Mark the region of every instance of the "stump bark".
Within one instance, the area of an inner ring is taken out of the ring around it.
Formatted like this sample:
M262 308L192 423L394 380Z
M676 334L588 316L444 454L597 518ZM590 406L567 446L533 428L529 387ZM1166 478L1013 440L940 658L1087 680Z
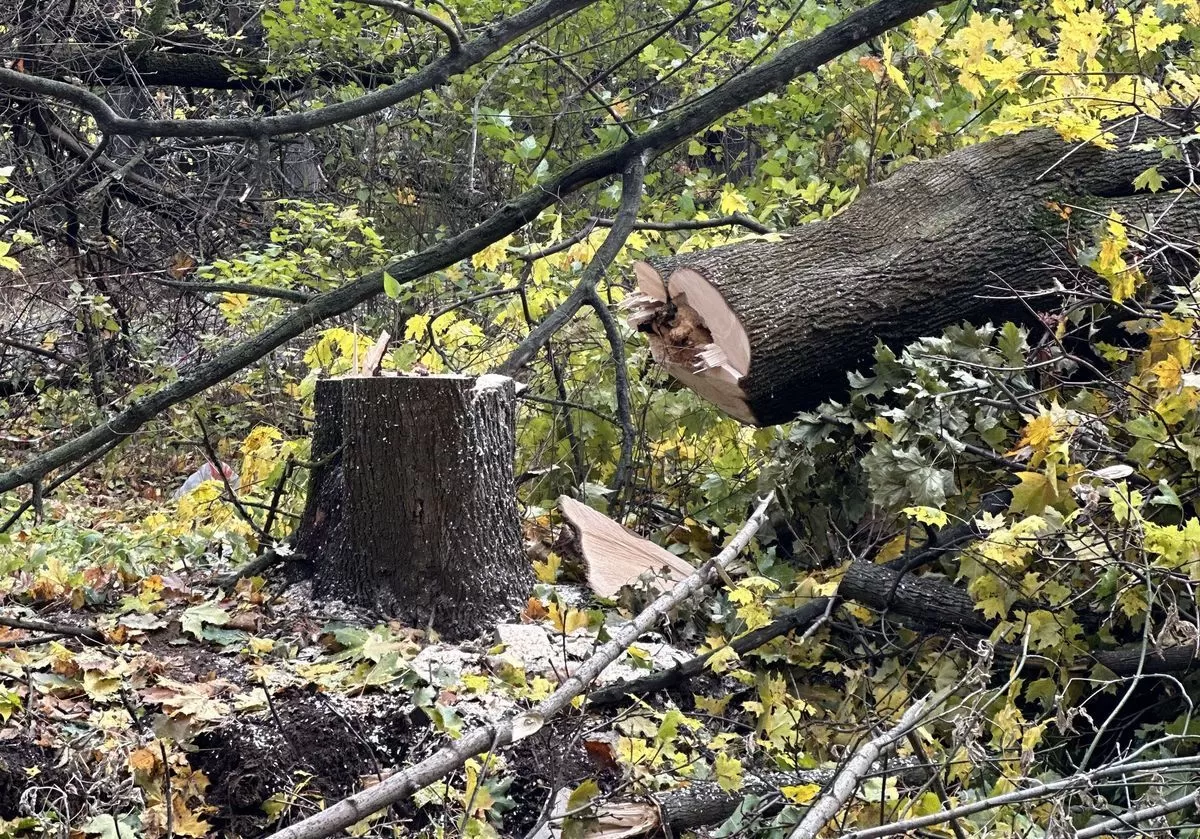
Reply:
M1184 166L1140 145L1167 129L1135 121L1119 131L1117 148L1067 145L1053 131L1031 131L976 145L928 162L911 164L866 191L841 215L772 236L637 265L638 292L625 299L631 325L648 334L653 354L673 376L735 418L756 426L779 423L846 391L847 372L869 360L878 339L896 347L962 321L1000 320L1028 315L1029 305L1057 304L1057 298L1026 296L1026 304L1011 298L1048 287L1078 264L1076 253L1092 244L1093 230L1114 210L1135 227L1153 226L1156 244L1173 238L1193 241L1200 222L1200 199L1186 191ZM1153 165L1167 181L1165 190L1154 195L1133 188L1135 178ZM1060 208L1074 207L1065 219Z
M312 575L314 596L337 598L374 608L417 628L430 626L449 639L472 637L513 616L525 603L532 585L532 569L524 553L515 501L513 462L515 451L515 387L511 379L492 375L475 378L458 376L343 378L318 382L315 394L314 468L295 546Z

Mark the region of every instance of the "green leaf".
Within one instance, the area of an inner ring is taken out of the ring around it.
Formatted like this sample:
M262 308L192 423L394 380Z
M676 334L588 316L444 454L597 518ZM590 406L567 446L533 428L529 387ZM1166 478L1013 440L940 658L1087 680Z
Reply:
M1149 189L1152 193L1161 190L1164 182L1156 167L1150 167L1136 177L1133 183L1136 189Z
M683 713L677 709L671 709L665 713L659 727L656 737L656 741L660 744L668 744L674 740L678 733L679 724L685 719Z
M388 298L395 300L399 296L401 287L399 282L385 270L383 273L383 285L384 291Z
M573 790L568 798L567 809L568 813L577 814L586 810L600 792L598 785L593 779L587 779ZM580 839L588 835L587 828L592 825L590 819L575 817L567 817L563 824L562 839Z
M181 629L199 640L204 640L203 629L204 624L209 624L213 626L225 626L230 620L230 616L225 610L212 603L204 603L191 607L184 611L180 618Z

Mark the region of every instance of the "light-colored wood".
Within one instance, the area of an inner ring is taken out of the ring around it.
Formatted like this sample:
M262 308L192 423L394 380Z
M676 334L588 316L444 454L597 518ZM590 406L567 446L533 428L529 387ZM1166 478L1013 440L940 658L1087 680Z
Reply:
M391 337L389 332L383 331L378 339L368 352L364 360L362 374L367 377L373 377L379 375L380 370L383 358L387 350Z
M683 580L695 570L690 564L651 542L629 531L618 523L583 503L564 495L558 501L560 511L577 535L578 548L586 564L588 585L600 597L614 597L623 585L633 583L644 571L665 569L672 581Z
M700 274L689 268L680 268L670 274L669 287L672 299L689 306L699 315L700 321L712 336L711 341L724 351L733 374L740 378L748 372L750 364L750 346L748 337L737 316L725 301L719 291Z
M696 272L686 269L675 271L670 278L670 302L677 308L673 318L664 318L668 296L662 277L646 262L636 262L634 268L639 290L627 296L621 304L632 327L648 334L652 356L677 380L739 421L754 424L756 419L747 404L739 381L749 369L750 346L746 332L714 287Z

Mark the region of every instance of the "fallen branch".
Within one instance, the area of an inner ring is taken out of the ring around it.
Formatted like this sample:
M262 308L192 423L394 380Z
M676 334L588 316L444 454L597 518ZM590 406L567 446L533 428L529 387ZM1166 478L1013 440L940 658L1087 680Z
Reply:
M1200 766L1200 754L1154 760L1112 764L1055 781L1034 785L927 815L843 834L841 839L873 839L907 833L1008 805L1041 799L1057 793L1080 789L1090 789L1097 781L1133 773L1151 773Z
M246 578L260 575L267 570L285 561L305 561L305 555L292 553L286 554L276 549L270 549L236 571L217 578L216 583L222 589L228 591L234 588L239 581Z
M722 822L732 814L748 795L773 796L776 800L758 811L759 816L770 817L787 803L779 793L780 787L810 784L824 787L835 778L836 767L819 769L769 773L752 777L748 773L741 788L735 792L726 792L714 781L697 781L679 789L648 794L649 804L642 805L658 811L653 823L657 829L671 835ZM916 786L924 782L929 772L928 767L913 759L873 765L864 777L895 777L907 785ZM602 814L610 804L600 804L597 808ZM634 802L611 802L627 806Z
M926 577L903 577L893 569L864 562L854 562L847 570L839 587L839 596L929 629L989 636L995 629L998 622L986 620L966 591L947 582ZM1122 677L1145 674L1188 672L1200 659L1200 653L1192 643L1156 649L1143 649L1141 642L1110 650L1080 649L1089 660ZM1076 617L1086 624L1094 622L1096 616L1085 613ZM1025 664L1029 667L1043 667L1042 659L1032 658ZM1025 604L1027 612L1044 606L1017 603L1014 608L1019 609ZM1004 646L997 646L997 654L1005 655L1010 651Z
M272 835L268 839L320 839L350 826L369 815L404 799L462 766L469 758L513 742L515 724L520 727L522 734L531 733L568 706L610 664L644 633L655 625L675 607L702 589L747 546L764 521L775 493L770 493L758 506L750 518L722 551L669 591L654 600L645 610L613 632L611 640L604 644L549 696L528 712L510 716L496 724L476 729L411 767L320 812Z
M0 616L0 625L14 628L66 636L83 638L96 643L107 643L104 635L97 630L89 627L81 627L70 624L32 619L20 619Z
M624 702L629 698L671 688L700 674L715 650L704 653L670 668L652 673L629 682L615 683L593 693L589 698L589 704L597 708ZM840 592L837 596L817 598L783 613L770 623L734 639L729 646L741 657L788 633L804 627L808 633L836 606ZM977 539L981 533L973 515L970 520L937 532L931 543L912 550L882 566L898 573L892 579L896 585L905 573L931 563ZM1009 490L998 490L983 494L979 511L994 513L1006 508L1012 499Z
M628 682L618 682L594 692L589 696L589 705L593 707L603 707L626 702L629 698L672 688L700 674L716 650L701 654L670 668L658 671ZM757 649L772 640L796 629L811 625L830 609L835 598L821 597L789 611L767 625L737 638L728 644L740 656Z
M835 817L869 773L873 764L883 755L888 753L919 724L928 711L936 707L959 686L953 684L934 695L930 695L918 700L908 708L894 727L862 745L856 753L848 760L827 791L810 807L801 821L790 835L789 839L813 839Z
M1136 830L1133 826L1163 816L1200 805L1200 788L1178 798L1155 805L1129 811L1094 825L1081 829L1075 833L1075 839L1095 839L1109 833L1123 829Z

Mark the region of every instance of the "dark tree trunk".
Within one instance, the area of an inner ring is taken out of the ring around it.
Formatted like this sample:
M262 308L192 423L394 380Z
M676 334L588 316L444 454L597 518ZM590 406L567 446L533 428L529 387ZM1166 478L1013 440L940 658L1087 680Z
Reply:
M857 561L850 564L839 585L838 596L882 612L925 631L960 633L987 637L995 630L997 623L986 619L967 592L946 581L926 576L902 575L896 570L867 562ZM1194 644L1144 649L1142 644L1136 643L1115 649L1080 649L1079 664L1097 664L1122 677L1143 673L1188 673L1197 665L1200 655ZM1093 613L1081 613L1075 617L1090 631L1102 623L1102 617ZM1018 654L1019 648L1000 644L997 651L1007 656ZM1013 608L1033 610L1035 605L1018 603ZM1045 666L1039 658L1030 659L1031 666Z
M680 380L736 418L758 426L778 423L846 391L846 373L869 360L877 339L897 346L964 320L998 320L1025 313L1025 306L996 301L995 296L1051 288L1056 268L1076 265L1075 248L1092 243L1092 231L1114 209L1136 226L1153 216L1157 236L1193 238L1200 221L1200 199L1170 191L1181 186L1182 168L1156 152L1128 148L1163 131L1141 122L1134 138L1123 128L1119 149L1067 145L1051 130L1032 131L979 144L931 161L907 165L881 184L869 188L840 216L792 229L779 237L746 241L638 267L639 293L628 298L631 323L649 334L655 356ZM1153 165L1167 180L1166 190L1153 195L1133 189L1134 178ZM1075 206L1069 227L1050 202ZM671 306L662 285L669 282Z
M506 377L433 376L429 377L343 378L318 382L315 397L316 424L311 457L316 461L295 547L311 571L317 597L334 597L376 608L416 628L430 626L452 640L477 635L522 608L532 585L532 570L523 550L514 495L515 387Z

